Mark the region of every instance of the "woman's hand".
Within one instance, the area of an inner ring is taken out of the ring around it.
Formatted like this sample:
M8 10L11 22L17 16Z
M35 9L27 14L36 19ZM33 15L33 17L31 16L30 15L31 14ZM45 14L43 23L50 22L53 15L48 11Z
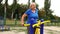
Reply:
M21 25L24 26L24 22L22 22Z
M24 23L21 23L22 26L24 26Z

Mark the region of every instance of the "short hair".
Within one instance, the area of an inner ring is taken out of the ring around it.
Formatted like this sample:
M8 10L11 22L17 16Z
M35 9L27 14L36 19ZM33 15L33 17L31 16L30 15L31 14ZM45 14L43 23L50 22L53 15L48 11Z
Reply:
M34 2L30 3L30 8L32 4L34 4L36 7L36 3Z

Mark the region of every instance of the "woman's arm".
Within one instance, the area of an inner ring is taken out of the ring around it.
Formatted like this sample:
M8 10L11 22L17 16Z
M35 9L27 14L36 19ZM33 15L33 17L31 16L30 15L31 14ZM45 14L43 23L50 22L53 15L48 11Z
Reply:
M23 27L24 23L24 18L28 15L24 13L22 16L21 21L22 22L21 24Z

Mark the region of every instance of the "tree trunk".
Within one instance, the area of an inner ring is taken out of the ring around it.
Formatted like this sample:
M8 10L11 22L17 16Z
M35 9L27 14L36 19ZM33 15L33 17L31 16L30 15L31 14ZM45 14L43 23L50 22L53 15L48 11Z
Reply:
M5 1L4 12L4 25L6 25L6 14L8 2L8 0Z
M35 0L32 0L32 2L35 2Z
M28 0L28 9L30 5L30 0Z
M11 19L13 19L13 16L14 12L12 10Z

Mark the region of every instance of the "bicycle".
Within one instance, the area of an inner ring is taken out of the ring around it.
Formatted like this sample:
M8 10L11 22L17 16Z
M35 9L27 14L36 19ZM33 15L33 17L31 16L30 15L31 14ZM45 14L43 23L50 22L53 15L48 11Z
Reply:
M39 32L40 28L40 26L41 24L50 23L50 20L48 20L41 22L39 19L38 23L37 23L31 26L34 28L37 28L35 30L35 34L40 34L40 30ZM30 24L24 24L25 27L30 26Z

